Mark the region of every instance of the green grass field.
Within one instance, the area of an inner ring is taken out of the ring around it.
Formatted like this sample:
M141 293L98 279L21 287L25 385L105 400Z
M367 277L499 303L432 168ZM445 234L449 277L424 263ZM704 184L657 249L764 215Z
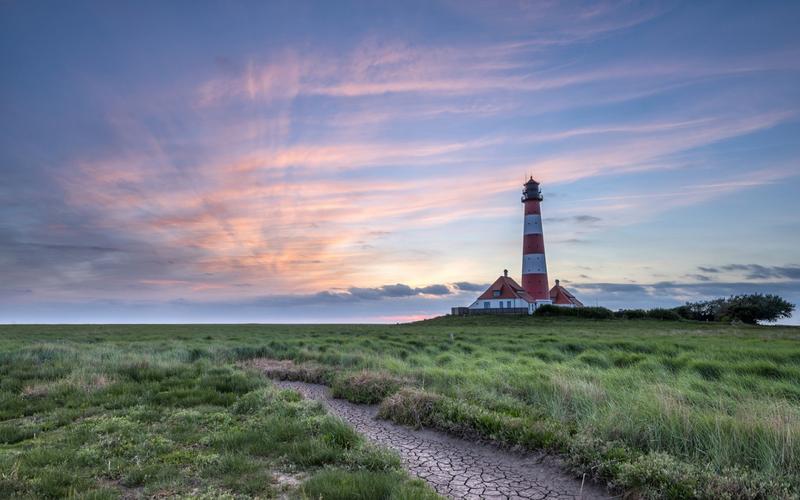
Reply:
M590 473L626 492L654 498L796 498L800 489L800 329L789 327L751 327L678 322L485 317L481 318L444 318L408 325L0 326L0 496L59 496L71 492L97 497L168 492L216 497L220 494L272 496L292 486L280 482L283 473L301 481L292 491L299 496L334 498L356 480L367 499L377 490L387 499L420 495L428 491L401 473L395 457L370 448L316 405L298 401L293 393L277 391L245 365L253 358L290 359L295 363L271 363L274 376L329 383L338 395L359 402L382 402L381 414L386 418L493 441L511 447L548 450L563 454L573 468Z
M8 327L0 327L0 498L138 498L165 497L218 498L281 497L341 499L348 498L438 498L423 482L410 480L394 454L370 446L346 424L326 414L321 404L302 401L296 392L278 390L260 374L238 368L235 346L253 346L281 334L271 330L230 327Z

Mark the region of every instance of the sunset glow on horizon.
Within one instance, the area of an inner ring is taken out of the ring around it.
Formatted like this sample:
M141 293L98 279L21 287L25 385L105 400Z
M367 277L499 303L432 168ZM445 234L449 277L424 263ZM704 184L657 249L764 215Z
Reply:
M558 278L585 303L613 308L667 306L735 293L774 292L800 303L800 4L789 2L623 2L302 2L36 3L12 1L0 4L0 87L2 91L0 170L0 322L397 322L433 316L470 302L505 269L519 279L522 247L521 185L531 174L542 184L542 206L550 281Z

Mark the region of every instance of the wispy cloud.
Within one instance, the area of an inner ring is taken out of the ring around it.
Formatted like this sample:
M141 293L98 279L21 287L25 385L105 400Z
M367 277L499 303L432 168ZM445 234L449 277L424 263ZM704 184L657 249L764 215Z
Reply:
M701 268L713 273L727 272L740 274L744 274L747 279L785 279L800 280L800 265L772 266L767 266L756 264L728 264L714 268Z
M659 264L660 279L711 285L757 278L769 283L795 279L793 266L779 266L794 245L796 201L783 192L798 180L796 130L800 115L796 95L800 56L789 6L768 6L771 23L754 23L741 7L718 11L702 5L633 5L625 1L588 5L568 2L520 2L512 4L449 2L395 8L388 24L376 8L359 7L364 19L349 19L346 31L301 2L279 8L268 2L252 9L247 20L233 9L225 11L238 26L262 26L257 32L230 30L224 44L208 43L199 28L212 20L202 8L182 24L156 22L163 9L144 10L137 22L150 27L152 40L128 32L132 20L108 18L107 39L95 47L115 47L113 62L101 49L78 46L89 20L62 28L74 36L56 37L37 16L60 16L59 8L0 17L12 56L2 61L5 128L0 141L0 262L4 294L44 301L116 300L129 306L137 301L184 301L259 309L267 304L350 301L368 305L358 315L391 318L425 315L449 301L478 291L502 269L519 266L520 184L527 173L544 183L549 266L569 280L591 261L594 280L639 287L650 277L622 273L618 255L637 251L643 261L658 259L643 237L651 221L668 212L701 205L707 218L724 223L714 203L737 193L760 198L758 208L781 217L780 234L765 226L762 253L731 250L724 262L755 262L687 270ZM65 45L60 55L31 53L30 36L50 47ZM702 235L696 220L681 229ZM404 301L408 310L391 310L394 299ZM689 267L719 260L698 257ZM735 26L741 45L729 43ZM304 23L285 22L302 14ZM23 37L18 26L32 26Z

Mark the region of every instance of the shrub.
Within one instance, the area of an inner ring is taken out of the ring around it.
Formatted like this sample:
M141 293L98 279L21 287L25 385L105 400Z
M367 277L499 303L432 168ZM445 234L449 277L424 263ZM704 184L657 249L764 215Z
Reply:
M796 306L776 295L749 294L751 295L743 295L733 296L728 299L722 310L723 319L738 320L748 324L756 324L760 321L773 322L783 318L789 318L794 310Z
M542 317L575 317L589 319L611 319L615 316L611 310L601 307L564 307L552 305L543 305L536 309L535 315Z
M380 403L383 399L397 391L402 386L402 380L389 374L364 371L355 374L345 375L341 375L335 378L331 388L332 395L338 398L342 398L354 403L367 404L375 404Z
M649 316L646 310L640 309L620 309L614 313L615 318L622 319L645 319Z
M711 301L697 302L688 302L682 306L677 307L673 309L678 315L684 319L698 321L717 321L719 317L719 312L724 299L716 299Z
M760 321L772 322L785 318L790 318L796 306L776 295L751 294L747 295L739 295L707 301L692 303L688 303L672 310L677 314L686 319L701 321L739 321L749 324L756 324Z
M649 319L675 321L685 319L674 309L655 308L650 310L638 309L621 309L613 313L616 319L628 319L632 320L637 319Z
M647 311L646 316L649 319L663 320L670 321L678 321L682 319L678 313L673 310L669 309L658 308L654 308Z

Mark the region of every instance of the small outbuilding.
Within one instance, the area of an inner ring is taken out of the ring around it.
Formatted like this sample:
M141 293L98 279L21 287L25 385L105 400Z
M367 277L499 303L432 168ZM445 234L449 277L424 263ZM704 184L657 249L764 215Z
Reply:
M556 279L555 281L555 285L550 291L550 298L553 305L568 307L583 307L584 305L573 295L570 292L560 285L560 280Z

